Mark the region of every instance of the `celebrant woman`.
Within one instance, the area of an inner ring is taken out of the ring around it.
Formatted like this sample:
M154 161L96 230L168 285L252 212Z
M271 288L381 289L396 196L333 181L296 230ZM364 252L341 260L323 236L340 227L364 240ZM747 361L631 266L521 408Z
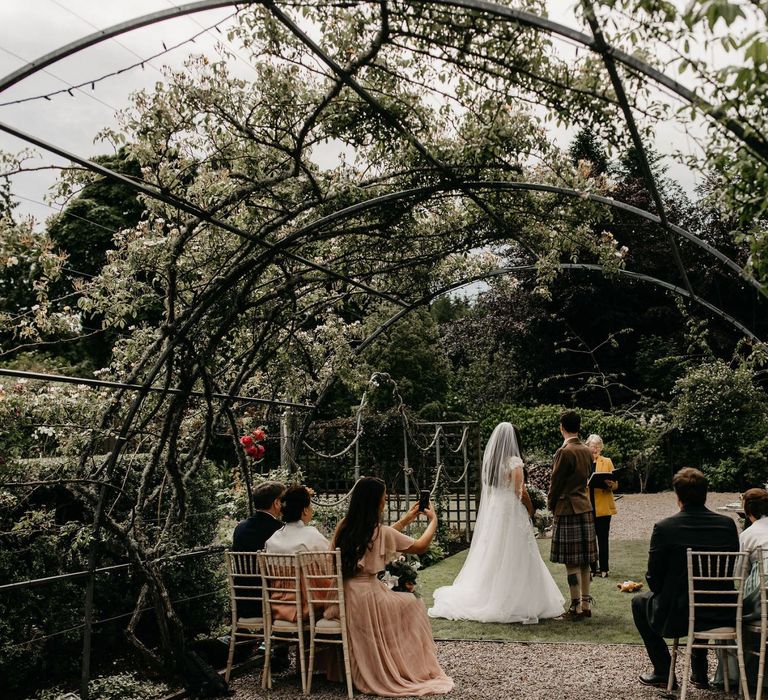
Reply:
M605 479L604 488L591 486L589 490L594 512L596 541L598 549L598 561L592 562L590 566L593 576L599 574L602 578L607 578L609 574L609 537L611 518L617 512L613 495L618 485L618 481ZM585 442L592 452L593 458L593 472L612 472L614 468L612 461L601 454L604 444L602 438L596 434L590 434Z

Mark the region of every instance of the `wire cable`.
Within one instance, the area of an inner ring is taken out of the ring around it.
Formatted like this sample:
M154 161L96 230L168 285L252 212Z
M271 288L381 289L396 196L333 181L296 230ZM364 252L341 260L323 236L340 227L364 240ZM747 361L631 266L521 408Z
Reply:
M210 27L198 32L189 38L168 47L163 43L163 50L144 58L132 51L140 60L130 65L92 79L88 79L67 88L38 95L4 102L0 102L0 107L19 104L42 99L49 100L53 97L66 93L72 96L72 91L90 85L92 90L96 84L139 67L144 68L145 64L149 65L162 74L162 72L150 63L151 60L167 54L189 43L193 42L212 28L218 28L218 25L222 24L237 16L238 12L234 12ZM48 0L54 2L56 0Z
M259 75L259 73L252 63L247 59L245 58L232 47L229 41L227 41L226 50L236 57L257 75ZM199 27L218 41L223 41L211 33L211 29L215 29L220 34L222 33L217 24L207 28L192 15L186 15L187 19ZM171 0L165 0L166 4L174 8L178 8L179 6ZM231 16L237 16L240 12L236 12Z
M89 26L90 27L97 30L103 29L57 0L47 0L51 3L62 9ZM136 52L128 46L112 36L109 41L113 42L137 58L142 59L141 55ZM162 76L162 71L148 61L144 61L157 72Z
M67 86L67 90L63 91L77 90L87 97L108 108L114 113L118 112L118 109L105 101L93 95L79 87L72 85L67 81L53 73L47 69L41 69L42 72ZM0 45L0 50L9 55L25 63L30 62L22 56ZM42 96L37 99L45 99L50 101L50 97Z

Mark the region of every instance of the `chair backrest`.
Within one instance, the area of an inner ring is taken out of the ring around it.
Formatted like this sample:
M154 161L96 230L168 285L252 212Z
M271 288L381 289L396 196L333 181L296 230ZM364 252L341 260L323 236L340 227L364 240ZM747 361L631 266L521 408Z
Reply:
M700 619L708 613L718 612L723 620L731 617L737 625L741 624L743 603L744 583L749 567L749 558L747 552L727 552L693 551L688 547L687 553L689 611L689 620L692 624L696 618Z
M258 609L261 609L262 597L262 586L257 553L253 552L239 552L225 551L231 606L234 621L241 617L238 612L238 608L249 607L253 608L258 602ZM247 601L246 606L242 605L243 601Z
M765 570L768 565L768 551L760 546L754 553L757 557L756 566L751 569L747 577L757 576L757 581L756 583L759 588L759 597L760 605L759 609L761 621L768 620L768 571Z
M265 616L270 624L275 618L276 609L281 610L277 619L292 619L301 622L302 618L302 592L299 563L296 554L284 554L260 552L258 554L262 578Z
M333 551L303 552L298 555L309 609L310 621L314 625L316 609L327 609L332 606L338 606L338 612L332 616L345 620L344 590L343 585L340 548Z

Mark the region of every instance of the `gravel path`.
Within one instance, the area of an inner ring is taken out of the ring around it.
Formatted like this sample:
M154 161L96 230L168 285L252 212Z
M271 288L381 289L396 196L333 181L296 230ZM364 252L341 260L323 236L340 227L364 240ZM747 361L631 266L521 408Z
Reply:
M631 645L551 644L473 642L437 642L439 660L445 671L454 678L455 688L446 698L457 700L484 700L494 698L518 698L526 700L614 700L621 699L654 700L664 696L661 691L644 686L637 681L638 675L649 670L644 647ZM266 697L261 690L259 672L253 672L233 680L234 700L251 700ZM286 700L301 696L300 683L293 672L274 677L269 699ZM329 683L317 677L313 682L311 697L317 700L339 700L346 697L346 687ZM722 693L690 689L692 700L711 700L725 697ZM710 673L714 672L714 655L710 654ZM682 661L678 667L678 681L682 673ZM356 699L370 697L355 692Z
M612 540L649 540L651 536L653 525L659 520L672 515L678 511L675 494L671 491L653 494L626 494L616 503L618 514L612 518L610 536ZM709 493L707 501L707 506L714 511L725 505L739 500L739 493ZM736 513L731 513L732 517L737 518Z
M637 676L650 668L644 648L640 645L601 645L597 639L595 644L508 643L465 641L437 642L438 656L445 671L455 679L455 688L448 698L460 699L517 698L527 700L577 700L656 699L665 696L661 691L645 687L637 681ZM618 513L611 522L611 538L615 540L649 540L655 522L678 511L673 491L654 494L627 494L617 502ZM260 687L260 672L255 670L232 680L235 700L252 700L266 697ZM299 697L302 689L293 671L274 677L274 687L268 698L279 700ZM312 697L318 700L339 700L347 695L344 687L328 683L318 677L313 682ZM739 499L738 493L711 493L706 504L714 510ZM691 689L691 697L700 700L711 700L724 697L722 693ZM714 655L710 654L710 674L714 672ZM682 673L682 665L678 665L678 680ZM356 698L370 697L355 693Z

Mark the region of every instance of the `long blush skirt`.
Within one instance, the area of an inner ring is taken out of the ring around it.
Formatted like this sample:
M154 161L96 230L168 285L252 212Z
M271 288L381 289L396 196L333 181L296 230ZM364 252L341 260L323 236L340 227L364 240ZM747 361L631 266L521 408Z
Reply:
M453 687L453 680L444 673L437 660L435 643L423 603L411 593L394 592L373 575L361 574L345 581L345 592L347 625L351 650L351 666L353 682L358 690L367 694L394 697L448 693Z

